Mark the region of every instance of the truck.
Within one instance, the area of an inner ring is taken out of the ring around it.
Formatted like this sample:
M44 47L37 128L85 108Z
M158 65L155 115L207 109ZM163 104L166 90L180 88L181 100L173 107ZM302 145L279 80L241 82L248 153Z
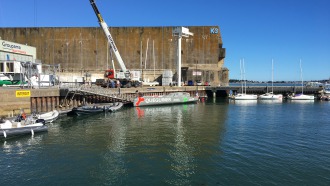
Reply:
M94 11L99 23L101 28L103 29L104 33L107 38L108 42L110 45L110 47L115 55L121 69L119 72L116 72L115 69L109 69L105 70L105 72L104 77L109 81L107 82L114 81L119 81L120 83L120 87L122 87L129 88L133 86L135 87L140 86L140 81L135 79L131 79L131 72L127 69L125 64L112 37L107 24L103 19L98 9L94 0L90 0L90 3Z

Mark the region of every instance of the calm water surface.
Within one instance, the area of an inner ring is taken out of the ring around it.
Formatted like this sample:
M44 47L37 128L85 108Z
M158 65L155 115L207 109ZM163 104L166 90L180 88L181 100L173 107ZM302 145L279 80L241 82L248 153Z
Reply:
M86 117L62 117L54 123L49 125L49 133L37 134L33 138L29 136L0 141L0 185L330 185L330 120L329 116L330 102L304 102L242 101L233 102L223 99L211 100L204 103L171 106L136 108L126 108L115 113L109 113Z

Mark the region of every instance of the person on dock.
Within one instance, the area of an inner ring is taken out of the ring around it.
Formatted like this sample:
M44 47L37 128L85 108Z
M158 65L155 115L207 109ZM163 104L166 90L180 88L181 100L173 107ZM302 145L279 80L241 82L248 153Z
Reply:
M119 88L121 87L120 82L119 80L116 80L116 87Z

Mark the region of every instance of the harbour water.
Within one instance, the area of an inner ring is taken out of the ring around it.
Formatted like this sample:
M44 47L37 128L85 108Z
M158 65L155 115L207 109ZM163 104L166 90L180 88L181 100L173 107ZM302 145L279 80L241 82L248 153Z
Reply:
M226 99L209 100L205 102L196 104L138 108L126 108L114 113L108 113L85 117L62 117L54 123L50 124L48 133L38 134L33 137L29 136L0 141L0 185L7 185L330 185L330 121L329 114L330 102L285 101L281 102L271 101L230 101Z

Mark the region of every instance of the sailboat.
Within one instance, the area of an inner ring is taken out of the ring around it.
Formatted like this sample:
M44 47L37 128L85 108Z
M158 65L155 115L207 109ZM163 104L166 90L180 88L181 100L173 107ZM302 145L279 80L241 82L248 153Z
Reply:
M153 48L152 50L153 54L153 58L154 74L154 81L149 81L149 77L148 79L143 78L143 80L142 85L145 86L159 86L159 82L155 81L156 78L155 73L155 58L154 43L154 39L153 41ZM145 65L145 70L146 68L147 61L148 51L148 47L149 39L148 37L147 44L146 54Z
M281 94L277 94L277 95L273 93L273 70L274 72L273 65L273 59L272 62L272 88L271 86L272 90L271 92L268 92L259 96L259 99L262 100L278 100L283 98L283 95Z
M240 63L241 77L242 86L241 89L242 89L242 93L238 93L237 95L233 95L231 98L231 99L236 100L257 100L258 96L256 95L250 94L246 94L246 87L245 72L244 63L244 59L243 59L242 63L240 59ZM242 73L242 67L243 69L243 76Z
M288 96L288 99L291 100L314 100L314 96L306 95L303 94L303 88L304 86L303 81L302 70L301 59L300 61L300 69L302 88L302 93L300 94L296 94Z

